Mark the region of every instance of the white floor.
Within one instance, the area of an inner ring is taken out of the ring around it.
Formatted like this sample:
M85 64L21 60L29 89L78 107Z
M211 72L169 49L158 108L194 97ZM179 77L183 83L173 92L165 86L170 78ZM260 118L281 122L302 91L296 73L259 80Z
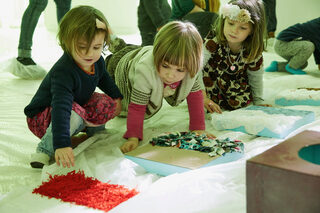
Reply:
M206 120L207 130L220 137L230 137L242 140L245 145L245 156L241 159L231 163L194 170L189 172L162 177L145 172L141 167L125 159L118 147L123 143L122 135L125 130L126 119L116 118L107 124L107 130L105 134L97 135L89 139L75 150L77 154L76 161L76 169L84 170L86 175L95 177L102 181L125 185L131 188L135 187L140 191L138 195L116 207L111 212L236 212L246 213L246 201L245 164L246 160L258 154L283 141L282 139L259 137L238 132L222 131L216 131L213 127L210 120ZM28 129L23 109L29 102L41 82L40 80L22 80L10 74L9 59L16 57L19 33L19 29L0 29L0 171L0 212L100 212L100 211L59 201L55 199L49 199L32 194L32 190L48 177L48 174L64 174L71 170L58 168L55 164L41 170L29 168L29 155L35 151L36 146L39 141ZM264 87L266 103L274 104L274 98L280 92L287 89L293 89L301 87L319 87L320 72L317 68L312 57L306 70L309 74L301 76L292 75L285 73L264 73ZM172 130L185 131L188 127L188 116L187 107L185 103L175 108L165 105L156 116L149 120L145 121L145 139L142 144L147 143L149 139L163 132ZM34 60L46 69L49 69L62 53L56 42L55 35L43 29L37 29L34 39L33 54ZM314 111L316 117L316 121L297 130L288 136L292 136L306 129L320 131L320 106L294 106L288 108ZM273 60L280 59L269 46L270 52L264 52L266 66ZM122 37L130 42L139 44L140 40L139 35L127 35Z

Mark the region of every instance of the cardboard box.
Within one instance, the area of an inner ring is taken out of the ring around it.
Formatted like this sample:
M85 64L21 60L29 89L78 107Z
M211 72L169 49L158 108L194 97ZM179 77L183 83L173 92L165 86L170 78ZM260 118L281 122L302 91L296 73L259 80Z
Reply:
M302 213L306 212L311 213L319 213L320 211L320 149L320 132L310 131L305 131L291 138L290 138L266 151L248 160L246 165L247 207L247 213L257 213L262 212L271 213ZM312 150L309 157L304 156L306 148ZM304 157L305 159L301 158L300 156Z

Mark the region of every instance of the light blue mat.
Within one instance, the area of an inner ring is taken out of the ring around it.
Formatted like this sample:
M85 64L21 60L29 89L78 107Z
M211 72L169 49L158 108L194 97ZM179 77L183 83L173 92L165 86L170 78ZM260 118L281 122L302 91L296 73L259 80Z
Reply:
M298 116L302 117L291 125L287 125L281 133L278 133L271 129L265 127L264 129L260 131L255 135L260 136L261 136L273 138L284 138L292 132L297 129L301 127L314 121L315 120L315 116L314 112L301 110L297 110L281 108L270 107L256 106L251 106L243 109L246 110L260 110L267 114L281 114L287 116ZM243 132L249 134L246 130L245 126L246 124L244 120L244 124L238 127L231 129L225 129L227 130ZM257 117L257 119L262 119L264 118Z

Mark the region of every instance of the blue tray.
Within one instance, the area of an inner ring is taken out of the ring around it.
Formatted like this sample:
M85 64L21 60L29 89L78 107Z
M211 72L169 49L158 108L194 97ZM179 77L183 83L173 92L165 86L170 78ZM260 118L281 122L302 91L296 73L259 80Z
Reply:
M157 174L161 176L165 176L176 173L180 173L188 171L195 169L202 168L219 164L226 163L237 160L243 157L244 153L243 146L241 146L242 152L238 152L226 153L224 155L215 157L209 157L207 153L191 150L187 150L181 149L174 147L169 147L153 146L150 144L146 144L146 145L139 147L135 150L132 151L125 154L125 158L126 158L136 163L142 167L148 172Z
M278 105L283 106L287 106L302 105L319 106L320 106L320 100L307 99L305 100L288 100L284 98L279 98L275 100L275 104Z

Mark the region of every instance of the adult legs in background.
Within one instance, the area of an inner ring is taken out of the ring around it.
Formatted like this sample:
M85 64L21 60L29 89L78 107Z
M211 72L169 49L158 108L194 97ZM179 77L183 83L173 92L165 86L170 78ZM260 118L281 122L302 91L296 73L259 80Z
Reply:
M265 7L266 19L267 23L267 27L268 37L270 38L274 38L275 36L274 32L275 33L277 26L276 9L276 0L263 0Z
M155 36L157 32L155 28L154 31L143 31L144 29L139 28L142 42L141 45L142 46L152 45L154 41Z
M56 5L57 20L58 24L60 21L66 13L70 10L71 6L71 0L54 0Z
M47 6L49 0L30 0L27 9L26 9L22 18L20 35L18 48L18 60L25 65L34 65L35 63L31 57L31 49L33 42L33 35L38 22L40 16ZM57 21L59 22L64 15L70 10L71 4L71 0L55 0L57 11ZM21 61L19 59L22 58Z
M218 16L218 14L212 12L208 12L207 11L203 12L200 12L190 13L186 15L181 19L189 21L194 24L197 28L202 38L205 38L209 31L211 30L214 23Z
M139 0L139 4L137 9L138 23L138 27L140 32L142 43L141 45L144 46L149 45L153 45L154 38L157 32L162 26L168 22L171 15L171 8L167 0Z
M30 0L29 4L24 13L22 18L18 48L18 56L14 62L14 67L11 73L23 79L37 79L42 78L46 75L46 71L41 67L39 66L33 61L31 52L32 52L33 37L35 29L37 25L40 16L47 6L49 0ZM64 15L70 10L71 4L71 0L55 0L57 15L57 17L58 23Z
M31 54L32 40L34 32L40 16L46 7L48 3L48 0L30 0L28 6L23 15L21 25L20 35L18 49L18 56L17 60L23 64L26 65L35 65L35 63L31 58Z
M274 48L275 52L282 57L288 61L284 62L277 62L277 65L278 71L285 71L289 72L293 74L299 74L297 73L293 73L290 71L295 70L304 72L301 70L305 68L306 68L308 64L308 60L313 53L315 48L314 44L312 42L304 40L287 42L279 40L276 40ZM299 73L302 74L304 73Z

